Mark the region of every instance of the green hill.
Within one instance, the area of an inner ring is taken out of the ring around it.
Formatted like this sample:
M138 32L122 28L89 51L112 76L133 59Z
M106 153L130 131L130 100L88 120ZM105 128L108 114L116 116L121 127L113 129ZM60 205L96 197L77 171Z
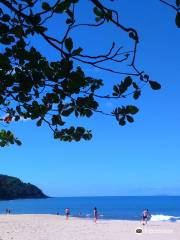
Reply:
M37 198L47 198L47 196L37 187L36 186L29 183L24 183L19 179L18 178L0 174L0 200L7 200L18 199Z

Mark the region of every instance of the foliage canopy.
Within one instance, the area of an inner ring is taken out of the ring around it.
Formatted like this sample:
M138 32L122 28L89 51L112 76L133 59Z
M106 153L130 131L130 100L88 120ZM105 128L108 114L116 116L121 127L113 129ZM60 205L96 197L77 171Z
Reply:
M99 113L112 116L117 120L120 125L124 125L128 122L132 123L134 120L134 115L138 112L138 108L133 105L120 106L115 108L113 112L107 113L103 112L100 107L100 102L104 99L116 99L125 98L130 95L136 100L140 97L142 88L147 83L153 90L157 90L161 88L160 84L152 80L149 75L139 68L136 63L136 57L139 40L138 33L134 28L125 26L120 22L118 12L103 5L103 1L97 0L91 0L92 11L94 16L90 23L81 22L75 17L81 0L55 0L51 1L29 0L0 0L0 44L3 50L0 54L0 105L1 117L1 122L8 124L14 121L19 121L22 119L30 119L35 120L38 127L45 123L49 126L53 133L55 139L59 139L65 141L78 141L82 139L89 140L92 136L91 131L87 130L83 127L68 126L68 120L71 114L77 118L82 117L90 118L95 113ZM86 50L81 46L75 47L77 44L71 35L72 31L78 31L79 27L92 28L99 28L104 24L113 24L118 30L126 33L128 38L133 44L133 50L124 52L113 42L111 47L105 54L90 55L86 54ZM87 75L83 69L86 65L116 74L122 75L122 81L117 83L106 94L102 95L98 92L104 84L103 79L97 79ZM29 44L30 40L37 36L47 43L49 47L55 49L59 54L59 60L50 61L41 53L37 50L36 46ZM60 40L57 36L49 35L48 22L57 15L63 16L62 24L66 25L66 29ZM21 142L10 131L0 130L0 146L16 143L20 146ZM179 11L180 1L177 0L174 6L160 0L162 2L176 10L176 24L180 28ZM119 71L119 64L126 62L131 69L131 72L123 72ZM107 62L112 62L117 64L118 68L108 68L103 64ZM108 3L113 6L113 0Z

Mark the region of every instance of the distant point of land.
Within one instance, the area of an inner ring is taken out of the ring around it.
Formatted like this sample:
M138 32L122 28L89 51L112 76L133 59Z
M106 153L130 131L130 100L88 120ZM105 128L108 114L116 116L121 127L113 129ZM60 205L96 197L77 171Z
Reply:
M37 187L36 186L29 183L24 183L19 179L15 177L4 175L0 174L0 200L10 200L19 199L42 198L48 198L48 196L47 196Z

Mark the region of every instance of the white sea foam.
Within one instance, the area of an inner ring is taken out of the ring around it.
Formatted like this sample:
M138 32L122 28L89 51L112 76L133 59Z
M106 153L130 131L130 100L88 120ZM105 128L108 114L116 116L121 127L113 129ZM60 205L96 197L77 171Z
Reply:
M180 219L180 217L171 216L167 215L163 215L162 214L158 215L152 215L151 217L151 221L179 221Z

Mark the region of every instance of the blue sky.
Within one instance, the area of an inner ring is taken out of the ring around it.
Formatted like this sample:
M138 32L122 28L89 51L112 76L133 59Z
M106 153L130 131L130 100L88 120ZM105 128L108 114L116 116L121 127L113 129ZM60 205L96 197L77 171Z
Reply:
M0 173L19 177L24 181L36 184L46 193L52 196L80 196L115 195L152 195L157 194L180 195L180 177L179 173L180 165L180 147L179 134L180 112L179 107L180 97L179 93L180 85L179 79L180 73L180 54L179 47L180 33L174 24L175 12L156 0L146 1L142 0L130 1L115 1L112 5L119 11L121 20L124 25L131 26L138 30L140 37L140 42L137 59L138 64L149 73L152 78L162 84L162 90L156 92L147 87L143 91L142 97L135 104L141 109L135 122L124 127L120 127L116 121L109 117L97 115L88 120L82 119L78 122L85 125L88 129L92 129L94 137L90 142L70 143L65 143L54 140L50 131L47 127L37 128L34 122L24 121L11 125L11 129L22 139L23 143L22 147L11 146L0 150ZM113 39L124 45L127 40L126 35L109 25L104 27L100 30L79 31L77 35L73 35L80 45L90 46L89 50L90 54L109 46ZM86 70L87 74L102 78L106 83L105 92L111 86L114 81L121 80L121 76L109 74L103 71L95 71L87 65ZM54 51L41 41L37 46L40 51L44 52L49 59L56 57ZM84 10L89 8L89 1L84 1L80 8L79 17L88 18L88 13ZM110 101L105 101L102 106L104 110L110 110L114 103ZM49 26L52 33L58 33L58 26L51 22ZM34 39L31 44L38 40Z

